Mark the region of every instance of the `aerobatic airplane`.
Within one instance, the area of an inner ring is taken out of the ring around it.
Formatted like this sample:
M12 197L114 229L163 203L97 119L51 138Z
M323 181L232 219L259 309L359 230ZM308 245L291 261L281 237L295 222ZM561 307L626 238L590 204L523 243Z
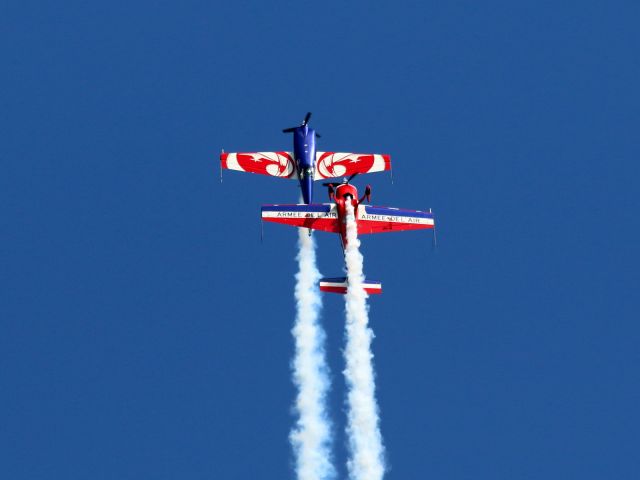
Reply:
M353 205L358 234L372 234L393 231L431 229L435 227L434 217L431 211L427 212L400 209L396 208L364 205L363 200L370 201L371 187L367 185L364 196L359 199L357 190L346 178L342 184L336 185L329 183L325 184L329 189L329 198L332 203L325 204L271 205L262 205L262 221L281 223L292 226L325 231L340 234L343 249L347 246L346 219L346 206L348 201ZM320 289L327 292L346 293L347 287L347 277L338 278L323 278L320 282ZM364 289L371 294L381 293L382 287L380 282L365 280Z
M274 152L230 153L223 152L220 156L221 168L267 175L282 178L298 178L304 204L311 204L313 195L313 182L317 180L390 170L391 166L389 155L330 152L324 152L316 151L316 137L320 136L308 125L311 115L310 111L305 117L300 126L284 129L283 133L293 133L293 153L284 151Z

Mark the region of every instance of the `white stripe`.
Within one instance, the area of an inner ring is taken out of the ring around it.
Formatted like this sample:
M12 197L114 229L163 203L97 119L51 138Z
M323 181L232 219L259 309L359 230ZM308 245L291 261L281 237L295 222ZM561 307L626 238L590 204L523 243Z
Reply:
M434 225L434 218L427 218L408 216L404 216L388 214L370 214L366 212L366 206L365 209L358 209L358 221L364 221L362 222L372 221L385 222L403 224L433 225Z
M285 219L292 218L299 218L306 219L304 218L319 219L337 219L337 211L334 203L331 207L330 212L318 212L296 211L288 211L284 210L276 211L262 211L262 218L281 218Z
M337 214L330 212L327 213L323 212L302 212L280 211L275 212L271 211L266 212L262 212L262 218L271 218L294 219L308 219L333 219L337 218Z
M384 171L385 169L385 163L383 155L375 154L372 156L374 157L374 161L373 165L369 171L370 172L375 172Z
M245 171L239 164L237 160L237 154L235 153L229 153L227 157L227 168L230 169L240 171Z
M346 281L341 283L331 282L321 281L319 286L328 287L344 287L346 288L348 286ZM381 290L381 283L364 283L362 284L364 288L380 288Z

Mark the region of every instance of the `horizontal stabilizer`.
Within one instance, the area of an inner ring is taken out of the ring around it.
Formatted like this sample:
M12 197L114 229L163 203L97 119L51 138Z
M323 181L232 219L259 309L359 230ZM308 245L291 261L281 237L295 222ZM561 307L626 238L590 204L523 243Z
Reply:
M322 278L319 283L320 290L326 292L343 294L347 294L348 283L346 277L335 277L333 278ZM380 282L365 279L363 283L364 290L369 294L382 294L382 286Z

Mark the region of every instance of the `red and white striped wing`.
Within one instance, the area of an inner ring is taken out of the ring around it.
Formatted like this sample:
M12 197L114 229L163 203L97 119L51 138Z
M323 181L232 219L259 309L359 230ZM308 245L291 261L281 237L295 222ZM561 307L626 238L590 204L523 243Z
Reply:
M297 227L301 227L335 233L340 233L336 204L298 204L296 205L263 205L261 209L262 221L280 223Z
M250 153L221 153L220 158L222 168L266 175L283 178L296 178L296 172L294 159L290 152L254 152Z
M391 169L390 156L385 154L367 154L332 152L316 152L316 159L315 180L322 180L330 178L345 177L357 173L361 174L377 172Z
M400 231L426 229L433 229L435 225L434 216L431 212L427 212L401 209L390 207L385 207L365 205L360 205L358 211L358 234L370 234L381 233L391 231Z

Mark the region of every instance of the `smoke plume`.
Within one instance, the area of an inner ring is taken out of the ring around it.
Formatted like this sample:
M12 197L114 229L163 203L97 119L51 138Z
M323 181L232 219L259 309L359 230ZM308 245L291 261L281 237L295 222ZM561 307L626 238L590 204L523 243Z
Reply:
M299 268L296 278L295 296L297 305L297 315L292 331L295 341L295 356L292 362L293 381L298 390L295 407L298 418L290 434L290 440L294 450L297 476L298 480L326 480L335 478L335 471L331 460L331 424L326 409L326 398L329 387L329 378L324 349L325 333L319 322L321 307L321 300L318 284L320 274L316 266L315 243L305 229L299 228L299 252L297 257Z
M354 215L354 207L347 201L347 243L345 254L348 282L346 298L346 346L344 354L346 362L345 374L348 391L347 397L348 417L347 431L351 456L348 462L349 476L354 480L381 480L384 474L384 450L379 425L378 408L375 397L375 384L371 350L370 346L374 335L368 324L367 294L363 287L364 278L363 271L363 257L359 250L360 242L357 237L357 226Z

